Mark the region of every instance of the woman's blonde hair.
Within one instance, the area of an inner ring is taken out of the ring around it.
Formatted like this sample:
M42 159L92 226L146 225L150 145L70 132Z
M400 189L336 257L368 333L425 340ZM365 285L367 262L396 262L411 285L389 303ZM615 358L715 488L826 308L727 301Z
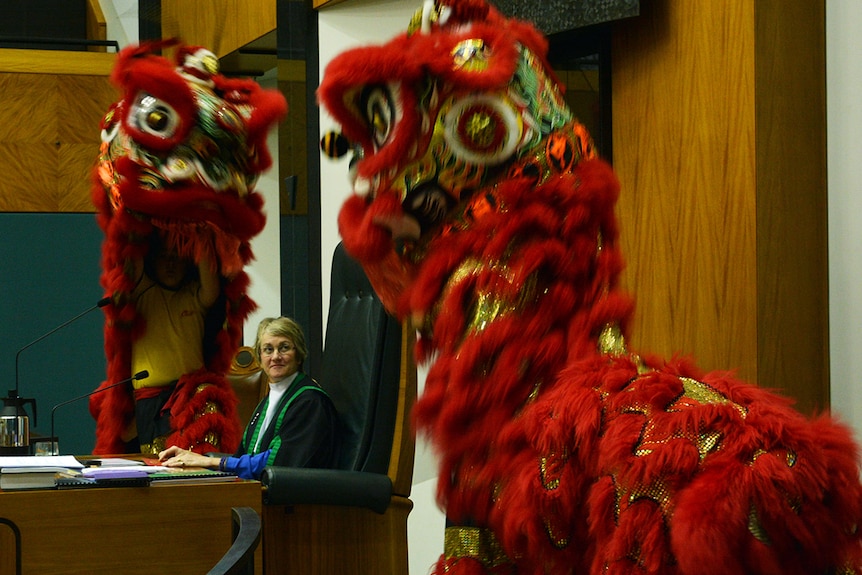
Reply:
M307 357L307 348L302 329L297 322L290 318L284 316L275 318L264 318L259 324L254 349L258 361L261 361L261 343L262 337L266 334L276 336L284 337L290 340L295 348L296 358L301 371L306 357Z

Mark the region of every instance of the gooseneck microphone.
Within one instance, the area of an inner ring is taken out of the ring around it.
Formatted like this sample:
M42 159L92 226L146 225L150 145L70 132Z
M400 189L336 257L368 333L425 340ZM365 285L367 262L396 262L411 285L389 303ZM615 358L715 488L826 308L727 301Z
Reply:
M147 378L149 374L147 370L143 370L130 377L100 388L57 404L52 408L51 415L51 436L50 440L53 444L56 440L54 424L54 419L55 413L58 408L75 402L124 384L128 384L135 381ZM59 445L57 449L59 455Z
M96 309L106 306L112 301L110 297L104 297L97 302L94 306L61 324L19 349L16 354L15 359L15 388L9 391L8 397L18 399L19 397L19 356L23 351L63 328L76 321ZM34 405L34 424L36 423L35 404Z

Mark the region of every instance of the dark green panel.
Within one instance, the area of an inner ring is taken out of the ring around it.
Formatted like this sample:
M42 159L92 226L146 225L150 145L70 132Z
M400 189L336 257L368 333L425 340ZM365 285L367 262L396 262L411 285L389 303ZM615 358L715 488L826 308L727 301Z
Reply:
M15 353L58 326L93 307L103 294L99 281L102 234L92 214L0 213L0 340L5 345L0 357L0 395L7 398L9 390L15 387ZM36 399L37 411L35 424L31 420L31 431L49 435L52 406L95 389L104 378L106 368L102 331L104 320L102 310L96 309L24 350L19 355L18 367L19 393L21 397ZM55 424L62 454L88 454L94 446L95 424L88 411L88 402L84 400L56 409Z

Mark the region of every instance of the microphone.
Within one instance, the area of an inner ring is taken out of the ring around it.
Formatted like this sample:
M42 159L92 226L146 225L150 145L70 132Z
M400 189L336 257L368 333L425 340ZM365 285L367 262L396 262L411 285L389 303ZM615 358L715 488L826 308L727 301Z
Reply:
M23 351L63 328L76 321L82 317L98 308L108 305L111 301L111 297L105 297L101 299L92 307L63 323L24 346L17 351L15 358L15 388L9 391L9 398L19 399L19 356ZM34 402L34 426L36 423L36 411Z
M147 370L143 370L130 377L87 393L62 402L57 404L52 408L51 415L51 435L50 440L52 443L52 453L53 451L53 444L56 440L54 433L54 419L55 413L58 408L86 398L96 394L124 384L128 384L134 381L147 378L149 374ZM59 445L57 449L57 454L59 454Z

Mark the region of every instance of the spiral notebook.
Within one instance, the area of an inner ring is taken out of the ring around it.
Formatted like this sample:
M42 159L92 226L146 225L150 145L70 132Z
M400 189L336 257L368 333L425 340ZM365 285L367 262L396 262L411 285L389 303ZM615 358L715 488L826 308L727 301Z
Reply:
M204 483L214 483L237 481L237 477L234 473L203 468L191 468L193 469L162 471L150 474L151 486L161 485L174 485L186 483L191 483L195 484Z

